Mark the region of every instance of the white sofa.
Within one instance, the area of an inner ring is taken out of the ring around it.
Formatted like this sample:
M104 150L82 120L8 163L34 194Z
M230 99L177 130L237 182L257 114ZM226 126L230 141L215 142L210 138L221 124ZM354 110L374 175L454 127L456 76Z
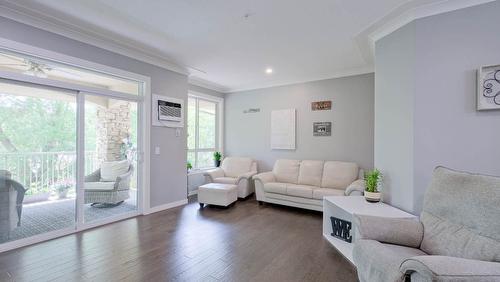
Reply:
M204 175L206 179L206 183L220 183L237 185L238 189L238 198L245 198L254 193L254 186L251 180L253 175L257 174L257 164L252 158L234 157L226 157L222 162L221 167L206 172Z
M356 163L335 161L307 160L291 160L281 159L276 161L273 171L258 174L254 176L257 201L261 204L265 202L290 206L308 209L322 211L323 199L324 196L336 196L363 195L364 188L363 173Z

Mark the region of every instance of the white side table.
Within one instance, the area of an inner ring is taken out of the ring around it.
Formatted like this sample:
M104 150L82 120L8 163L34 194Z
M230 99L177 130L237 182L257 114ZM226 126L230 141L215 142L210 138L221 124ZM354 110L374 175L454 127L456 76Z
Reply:
M346 258L353 264L352 251L356 233L352 224L352 215L355 214L397 218L417 218L413 215L384 203L370 203L365 200L363 196L328 196L323 198L323 236ZM335 223L338 237L332 235L333 229L332 216ZM346 242L350 240L352 242Z

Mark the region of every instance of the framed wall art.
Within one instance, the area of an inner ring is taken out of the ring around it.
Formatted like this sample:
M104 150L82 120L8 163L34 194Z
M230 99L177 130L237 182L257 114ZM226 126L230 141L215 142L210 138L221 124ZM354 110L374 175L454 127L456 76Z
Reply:
M332 126L332 122L314 122L313 125L313 136L331 136Z
M477 72L477 110L489 110L500 109L500 65L496 65L492 66L485 66L480 68Z

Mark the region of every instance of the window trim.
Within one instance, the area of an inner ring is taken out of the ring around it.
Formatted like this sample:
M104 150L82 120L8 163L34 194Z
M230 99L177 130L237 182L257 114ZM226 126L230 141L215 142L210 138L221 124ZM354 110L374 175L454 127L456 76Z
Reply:
M205 152L218 151L224 154L223 145L224 137L224 98L189 90L188 94L188 99L193 98L197 99L196 106L197 108L199 99L211 102L216 103L216 120L217 118L216 127L216 144L215 148L195 149L189 149L186 143L186 158L188 152L195 152L195 160L196 158L196 152ZM195 167L196 161L193 165L193 170L202 170L206 169L213 168L213 166L209 167ZM198 136L196 136L195 140L195 147L198 148ZM197 110L196 115L196 123L198 126L198 116L199 114ZM188 117L188 114L185 115Z

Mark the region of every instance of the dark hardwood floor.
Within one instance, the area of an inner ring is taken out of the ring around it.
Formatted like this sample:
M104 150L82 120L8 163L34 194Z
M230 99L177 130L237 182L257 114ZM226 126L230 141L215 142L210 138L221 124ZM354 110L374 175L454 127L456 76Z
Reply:
M209 207L200 210L196 201L191 200L188 205L149 215L127 220L31 246L0 254L0 281L357 281L355 269L322 238L322 218L321 213L267 204L260 207L254 199L239 202L229 209Z

